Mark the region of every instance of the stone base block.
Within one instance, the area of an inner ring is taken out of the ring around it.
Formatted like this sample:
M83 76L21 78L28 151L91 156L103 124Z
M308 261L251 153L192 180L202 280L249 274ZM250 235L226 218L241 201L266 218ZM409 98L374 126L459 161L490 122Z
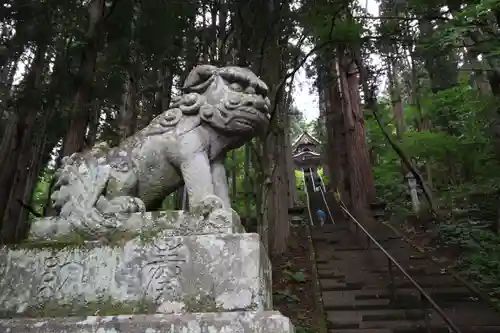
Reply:
M110 215L107 220L106 225L102 230L86 230L82 224L75 228L74 221L70 221L60 217L48 217L35 219L32 224L30 230L29 238L35 240L44 240L56 238L62 238L78 234L87 239L95 238L96 235L100 237L119 232L138 233L157 231L161 230L166 236L180 236L198 234L237 233L245 232L237 213L233 211L217 210L207 218L199 217L183 211L166 211Z
M42 248L0 250L0 317L20 316L25 317L41 317L102 314L109 308L122 310L114 313L131 313L130 308L138 309L133 313L169 313L267 310L272 308L271 291L271 277L269 260L257 234L220 234L177 237L163 237L147 239L132 239L122 243L105 245L93 243L86 243L75 247L47 248L51 243L44 244Z
M252 313L248 312L202 313L175 315L127 315L102 317L70 318L30 319L0 320L0 332L17 333L52 333L56 332L73 333L202 333L294 333L294 328L289 319L278 312L270 311Z

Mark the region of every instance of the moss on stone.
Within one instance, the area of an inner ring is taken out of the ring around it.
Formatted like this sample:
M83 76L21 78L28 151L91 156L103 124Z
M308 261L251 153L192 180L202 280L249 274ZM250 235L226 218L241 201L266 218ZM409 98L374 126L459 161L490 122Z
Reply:
M116 315L139 314L151 314L156 312L157 305L150 301L144 300L136 301L120 302L116 301L111 298L103 298L97 301L84 303L76 302L61 304L53 302L48 302L37 306L29 307L22 313L8 312L0 312L0 318L15 317L37 318L52 317L83 316L109 316Z
M39 240L28 240L14 247L16 249L47 249L60 250L70 248L85 248L93 245L92 241L97 241L94 236L93 238L90 234L83 231L75 231L63 237L56 237L52 239L43 241Z
M214 296L206 294L199 297L193 296L185 296L183 302L185 306L184 309L187 312L218 312L223 310L219 305L218 307L216 300Z
M71 239L64 240L54 239L55 240L39 241L32 241L30 240L14 246L11 248L14 250L61 250L71 248L69 249L76 248L83 248L87 247L92 244L88 242L75 242Z
M141 245L145 245L152 244L159 236L162 230L159 228L149 228L151 229L146 229L137 234L137 238L139 242Z
M249 311L255 311L259 308L259 304L255 301L252 301L250 305L247 309ZM273 310L271 309L264 309L267 310Z
M117 230L112 230L106 233L98 234L93 234L89 232L80 231L76 231L67 235L44 241L36 240L28 240L20 244L12 246L12 249L50 249L54 250L73 249L82 249L95 247L97 245L105 245L113 247L123 246L127 242L133 239L137 239L141 245L151 244L159 235L162 229L158 228L151 228L136 232Z

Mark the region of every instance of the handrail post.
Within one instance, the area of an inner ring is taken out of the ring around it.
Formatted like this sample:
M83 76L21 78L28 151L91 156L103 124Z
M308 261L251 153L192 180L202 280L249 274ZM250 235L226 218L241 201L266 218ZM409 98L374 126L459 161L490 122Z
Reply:
M432 331L431 325L428 313L428 301L421 292L419 293L420 301L424 317L425 326L426 326L427 333L431 333Z
M392 262L388 257L388 269L390 280L390 290L392 299L395 300L396 298L396 291L397 285L396 287L395 280L393 270L393 266Z
M303 168L302 167L302 172L304 184L304 190L306 194L306 198L308 211L310 220L310 225L313 226L314 226L313 216L311 211L309 194L307 188L306 180L305 176L305 172Z
M326 190L326 187L323 180L322 176L318 174L318 176L320 180L321 186L321 190L320 190L324 203L329 215L332 224L336 224L332 214L328 203L326 199L324 191Z

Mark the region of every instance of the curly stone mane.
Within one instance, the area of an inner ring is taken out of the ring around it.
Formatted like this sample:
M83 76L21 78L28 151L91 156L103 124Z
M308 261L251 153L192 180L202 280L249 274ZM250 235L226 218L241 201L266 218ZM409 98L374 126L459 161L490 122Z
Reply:
M155 118L145 130L145 135L160 135L166 133L179 123L183 116L199 116L201 107L205 102L204 96L197 93L183 95L174 97L168 109Z
M192 70L186 79L182 90L183 94L178 96L173 97L168 109L155 118L145 130L144 134L149 135L160 135L170 131L185 117L195 118L199 121L198 126L201 122L206 123L224 130L224 126L220 120L224 118L222 114L226 110L225 117L229 115L226 113L236 109L242 105L233 105L229 102L224 100L218 101L218 105L209 102L205 95L212 84L216 83L217 76L226 79L241 79L243 77L249 78L255 74L247 70L239 68L237 74L233 67L227 67L219 68L209 65L201 65ZM259 81L256 86L256 90L261 96L267 94L267 86L255 77Z
M177 125L183 116L199 116L200 114L201 106L205 104L206 100L203 95L212 82L217 71L217 67L209 65L204 65L197 67L191 71L186 79L182 90L185 94L172 97L169 108L154 119L146 132L149 135L161 135L168 131L173 127Z

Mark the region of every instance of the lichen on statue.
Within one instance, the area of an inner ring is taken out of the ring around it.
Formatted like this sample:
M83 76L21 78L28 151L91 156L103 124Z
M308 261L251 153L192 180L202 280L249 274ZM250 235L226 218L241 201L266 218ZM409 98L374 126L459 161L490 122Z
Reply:
M269 121L268 87L250 70L238 67L227 67L219 68L208 65L200 65L192 70L184 83L182 95L173 99L169 109L158 116L147 126L122 142L116 147L110 147L104 143L97 144L92 149L63 158L63 165L56 174L56 186L52 196L53 204L61 217L68 218L73 217L89 228L102 226L104 215L139 212L155 208L166 196L185 184L192 212L207 214L217 209L230 209L227 180L223 160L227 151L238 147L265 130Z

